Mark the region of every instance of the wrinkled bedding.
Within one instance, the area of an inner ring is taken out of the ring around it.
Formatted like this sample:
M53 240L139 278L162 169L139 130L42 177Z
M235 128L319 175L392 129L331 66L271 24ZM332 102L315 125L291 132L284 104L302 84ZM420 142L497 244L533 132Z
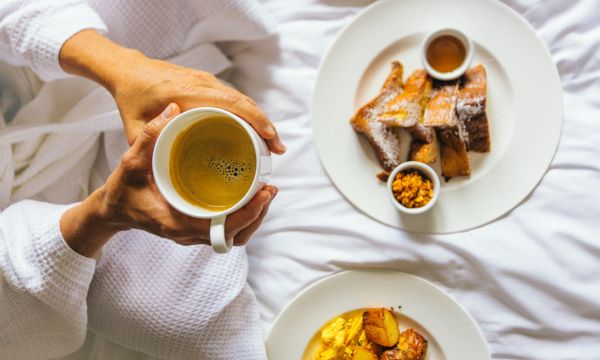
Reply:
M255 99L276 124L289 150L283 157L274 157L272 182L281 189L263 225L247 247L250 262L249 281L258 299L265 336L278 314L295 295L311 283L341 270L364 268L390 268L420 276L438 285L464 306L478 323L489 343L494 359L600 359L600 193L597 189L600 184L600 0L503 0L532 24L549 49L560 73L564 97L564 121L561 140L553 162L539 185L519 206L503 217L479 229L448 235L416 235L380 224L352 207L335 188L322 167L313 141L310 117L312 92L321 59L340 30L371 0L261 0L279 23L277 35L260 41L222 45L234 64L226 79ZM85 168L53 167L51 176L42 177L31 186L40 187L44 180L54 182L39 199L52 202L73 201L102 182L102 175L115 166L125 145L112 100L105 95L88 99L97 107L103 104L116 122L104 123L103 148L72 152L73 156L87 159ZM4 92L0 102L3 113L13 114L16 106ZM13 148L24 164L34 149L21 146ZM81 94L94 92L84 80L80 80ZM104 151L108 160L92 162L93 156ZM0 203L9 199L10 192L0 193ZM23 188L21 196L29 197L28 188ZM82 137L78 141L94 144ZM48 150L46 157L57 155Z
M450 235L414 235L380 224L353 208L335 188L324 171L312 139L310 110L312 92L320 61L338 32L370 1L354 0L274 1L264 1L280 24L277 36L231 52L235 68L230 78L232 82L257 100L276 123L289 149L285 156L274 159L272 182L281 188L264 225L247 248L250 259L249 281L260 303L265 333L285 304L307 285L340 270L373 267L391 268L420 276L438 285L462 304L477 321L489 343L494 359L600 359L600 198L600 120L600 0L561 1L508 0L504 1L530 22L547 45L558 68L563 86L565 111L562 135L555 158L540 184L521 205L500 219L479 229Z

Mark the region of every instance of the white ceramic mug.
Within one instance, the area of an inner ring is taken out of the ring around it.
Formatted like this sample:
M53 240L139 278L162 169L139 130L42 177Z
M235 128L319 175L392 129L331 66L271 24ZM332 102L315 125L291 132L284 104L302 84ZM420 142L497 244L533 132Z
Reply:
M215 253L226 253L232 248L233 239L225 239L225 220L227 215L241 208L252 199L255 194L266 184L272 168L270 151L265 142L247 122L234 114L222 109L210 107L201 107L186 111L178 115L168 123L159 136L155 145L152 162L154 179L159 190L169 204L179 211L192 217L204 219L211 219L210 234L210 241ZM178 135L190 126L215 115L224 115L242 126L250 137L254 146L256 162L256 170L252 184L247 192L241 200L233 206L223 211L217 212L208 210L188 202L179 195L174 186L170 174L170 156L173 144Z

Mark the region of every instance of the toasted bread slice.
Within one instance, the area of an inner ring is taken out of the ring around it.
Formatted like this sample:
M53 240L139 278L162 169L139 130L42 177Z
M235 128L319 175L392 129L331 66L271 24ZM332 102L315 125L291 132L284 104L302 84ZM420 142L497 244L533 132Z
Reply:
M410 134L414 140L430 144L435 141L435 132L433 128L425 126L422 122L418 122L412 126L407 128L407 130Z
M392 98L402 91L403 65L395 60L392 64L392 70L385 82L379 94L368 103L359 109L350 121L352 126L355 131L364 135L368 140L376 152L380 163L386 171L390 171L401 163L400 154L400 141L390 126L379 121L377 116Z
M420 114L418 120L415 124L407 128L408 131L413 139L410 146L408 159L414 161L418 161L430 164L435 163L437 156L437 145L435 142L435 133L434 129L423 125L423 118L424 112L431 95L432 81L427 72L421 69L414 72L409 78L404 86L404 91L411 93L416 92L420 94L419 101Z
M455 107L458 91L458 82L435 82L432 91L430 100L425 110L423 121L424 126L435 127L440 143L442 174L447 180L456 176L465 176L470 175L470 166L465 143L461 135L460 125L456 115Z
M408 157L408 161L418 161L427 164L432 164L436 162L438 149L437 142L433 141L429 143L413 139L411 142Z
M458 126L458 120L455 113L455 107L458 91L458 82L447 82L435 81L432 90L430 100L426 106L423 119L423 123L425 126L437 128L444 127L451 127Z
M387 125L398 127L402 127L409 128L420 122L423 114L424 109L430 96L431 86L431 78L424 70L420 69L415 71L409 76L404 84L402 91L396 94L396 96L386 103L382 110L378 115L378 119Z
M441 164L442 170L442 175L445 179L447 181L456 176L470 176L470 165L464 141L460 137L459 129L453 128L443 128L437 130L437 134L440 141Z
M434 141L434 130L423 125L423 114L430 97L432 81L429 75L422 69L417 69L407 79L403 86L402 92L398 94L386 104L382 113L378 114L378 119L388 125L395 127L403 127L407 129L413 138L426 143L430 143Z
M481 64L467 70L463 78L463 85L459 90L456 107L457 114L463 130L463 136L466 145L467 151L486 152L490 152L490 134L488 121L486 113L486 84L487 82L485 68Z

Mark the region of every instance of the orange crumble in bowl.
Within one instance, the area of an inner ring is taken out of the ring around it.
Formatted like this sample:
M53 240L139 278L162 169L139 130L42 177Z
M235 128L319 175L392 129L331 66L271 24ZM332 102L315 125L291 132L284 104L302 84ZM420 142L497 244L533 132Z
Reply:
M399 172L392 183L392 189L395 199L406 208L419 208L427 205L433 196L433 185L430 179L417 170L413 169Z

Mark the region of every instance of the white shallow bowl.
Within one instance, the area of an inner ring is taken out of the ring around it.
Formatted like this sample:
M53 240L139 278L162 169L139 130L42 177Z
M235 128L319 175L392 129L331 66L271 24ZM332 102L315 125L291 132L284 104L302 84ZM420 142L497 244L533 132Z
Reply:
M266 342L268 360L313 359L313 337L326 322L334 317L349 311L372 307L393 307L401 330L413 328L428 339L427 360L489 360L491 356L486 340L475 322L463 307L443 291L425 279L398 271L378 269L361 269L341 272L320 280L306 288L287 305L275 321Z
M473 59L474 48L472 40L460 30L452 28L445 28L433 32L424 39L421 49L421 60L424 67L428 74L434 78L446 81L455 79L463 75L469 67ZM429 63L427 59L427 49L433 40L446 35L451 36L459 40L463 44L466 53L463 63L456 69L450 72L440 72L434 69Z
M408 161L399 165L391 172L386 185L387 186L387 190L390 200L397 209L402 212L408 214L420 214L425 212L432 208L437 202L441 191L440 184L440 180L436 172L429 166L423 163L416 161ZM392 190L392 184L397 174L402 171L408 170L411 169L415 169L421 172L432 181L433 187L433 197L425 206L417 208L407 208L397 201Z

